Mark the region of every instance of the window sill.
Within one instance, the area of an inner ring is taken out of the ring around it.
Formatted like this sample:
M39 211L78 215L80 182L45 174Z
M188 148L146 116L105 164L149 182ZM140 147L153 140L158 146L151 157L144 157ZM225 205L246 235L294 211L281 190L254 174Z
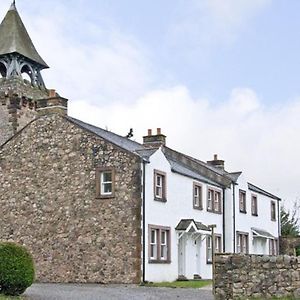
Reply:
M240 213L247 214L247 211L240 210Z
M271 219L271 221L276 222L278 220L274 219Z
M222 215L222 212L211 210L207 209L207 213L208 212L216 214Z
M167 199L163 198L160 198L154 197L154 200L160 202L165 202L163 203L167 202Z
M207 261L206 263L209 265L213 264L212 263L212 261Z
M148 263L153 264L170 264L171 262L171 260L153 260L149 259L148 262Z
M115 198L115 195L113 194L111 195L96 195L96 199L110 199Z
M203 209L203 207L193 206L193 209L202 211Z
M257 214L253 214L251 215L257 217L259 215Z

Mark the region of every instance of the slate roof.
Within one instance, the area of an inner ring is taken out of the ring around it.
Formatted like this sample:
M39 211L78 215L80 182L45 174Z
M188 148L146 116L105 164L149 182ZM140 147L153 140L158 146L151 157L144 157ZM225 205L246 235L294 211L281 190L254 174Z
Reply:
M248 187L250 191L251 190L255 192L266 196L273 199L281 201L281 198L278 197L258 187L250 183L248 183Z
M264 230L259 228L253 228L255 227L251 228L252 232L257 236L259 236L267 238L274 238L274 236L268 232Z
M8 54L13 53L18 53L28 58L34 62L38 63L42 68L48 68L48 66L38 53L34 46L32 41L22 21L16 8L14 2L10 8L2 22L0 26L0 55Z
M200 222L196 221L193 219L182 219L178 224L175 229L177 230L181 230L183 231L187 229L192 222L193 222L198 230L211 231L209 227Z
M65 118L83 128L116 145L128 151L138 154L137 150L145 150L145 147L142 145L125 137L123 137L117 134L92 125L79 120L68 116L65 117Z

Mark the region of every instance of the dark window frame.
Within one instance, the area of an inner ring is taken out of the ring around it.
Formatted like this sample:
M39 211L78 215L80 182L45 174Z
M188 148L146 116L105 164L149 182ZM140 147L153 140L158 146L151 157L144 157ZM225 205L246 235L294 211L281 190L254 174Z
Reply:
M236 241L237 239L236 248L237 253L240 253L249 254L249 233L245 232L237 231L236 234ZM243 240L244 242L244 237L246 241L246 252L243 252L244 247ZM239 252L238 248L238 243L240 243L240 247L239 245L240 250ZM241 236L241 241L240 239Z
M170 264L171 262L171 227L156 225L150 225L149 223L148 228L148 261L149 263L158 264ZM166 232L166 239L167 255L166 259L162 259L161 256L161 245L162 247L161 240L161 234L163 231ZM151 255L151 238L152 230L155 230L156 234L156 249L157 253L156 254L156 258L152 258Z
M155 169L153 174L154 174L153 182L153 186L154 200L161 202L167 202L167 176L165 172L158 170ZM156 192L156 188L158 187L157 182L157 176L161 177L161 185L162 193L161 197L158 196Z
M247 194L245 190L239 189L239 209L240 213L245 213L246 215L247 211ZM243 199L243 203L242 201Z
M221 190L215 188L209 187L207 189L207 202L206 200L207 207L207 211L210 212L218 214L222 214L222 204L223 194ZM219 195L218 207L216 209L215 202L216 195L217 195ZM210 191L212 196L211 203L211 207L210 209L208 205L209 201L209 195Z
M271 203L271 221L276 221L276 202L272 200Z
M197 182L193 182L193 208L199 210L203 210L203 185ZM198 190L198 195L199 201L199 205L196 205L195 201L196 195L195 196L195 191L196 187Z
M95 176L96 180L96 198L101 199L107 199L114 198L115 196L115 172L114 168L108 167L96 167L96 172ZM102 174L106 172L110 172L112 175L112 190L111 194L102 194L101 191L102 181L101 183Z
M206 241L206 263L208 264L212 264L212 253L213 255L212 248L212 236L207 236ZM214 234L215 238L214 245L215 250L214 248L215 253L221 253L223 252L222 243L222 234ZM216 252L217 239L218 240L219 240L220 251L218 252ZM209 238L210 240L210 245L211 253L211 257L209 257Z
M252 216L258 216L258 199L257 195L253 194L251 196L251 212ZM252 204L256 203L255 204L255 205Z

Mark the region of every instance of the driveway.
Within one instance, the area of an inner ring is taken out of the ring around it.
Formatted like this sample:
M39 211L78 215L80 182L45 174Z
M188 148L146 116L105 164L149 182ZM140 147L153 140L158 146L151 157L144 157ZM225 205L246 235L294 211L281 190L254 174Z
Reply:
M170 300L178 299L191 300L197 299L206 300L213 300L210 286L202 289L176 288L165 288L143 287L135 285L106 285L84 284L81 285L77 284L33 284L25 293L26 299L35 300L159 300L157 299Z

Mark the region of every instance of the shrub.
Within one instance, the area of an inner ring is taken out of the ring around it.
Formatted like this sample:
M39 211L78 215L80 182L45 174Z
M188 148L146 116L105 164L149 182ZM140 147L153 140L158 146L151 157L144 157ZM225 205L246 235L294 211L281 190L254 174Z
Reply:
M33 283L35 274L33 261L32 257L25 247L12 243L0 243L0 293L7 295L11 295L15 296L21 294Z

